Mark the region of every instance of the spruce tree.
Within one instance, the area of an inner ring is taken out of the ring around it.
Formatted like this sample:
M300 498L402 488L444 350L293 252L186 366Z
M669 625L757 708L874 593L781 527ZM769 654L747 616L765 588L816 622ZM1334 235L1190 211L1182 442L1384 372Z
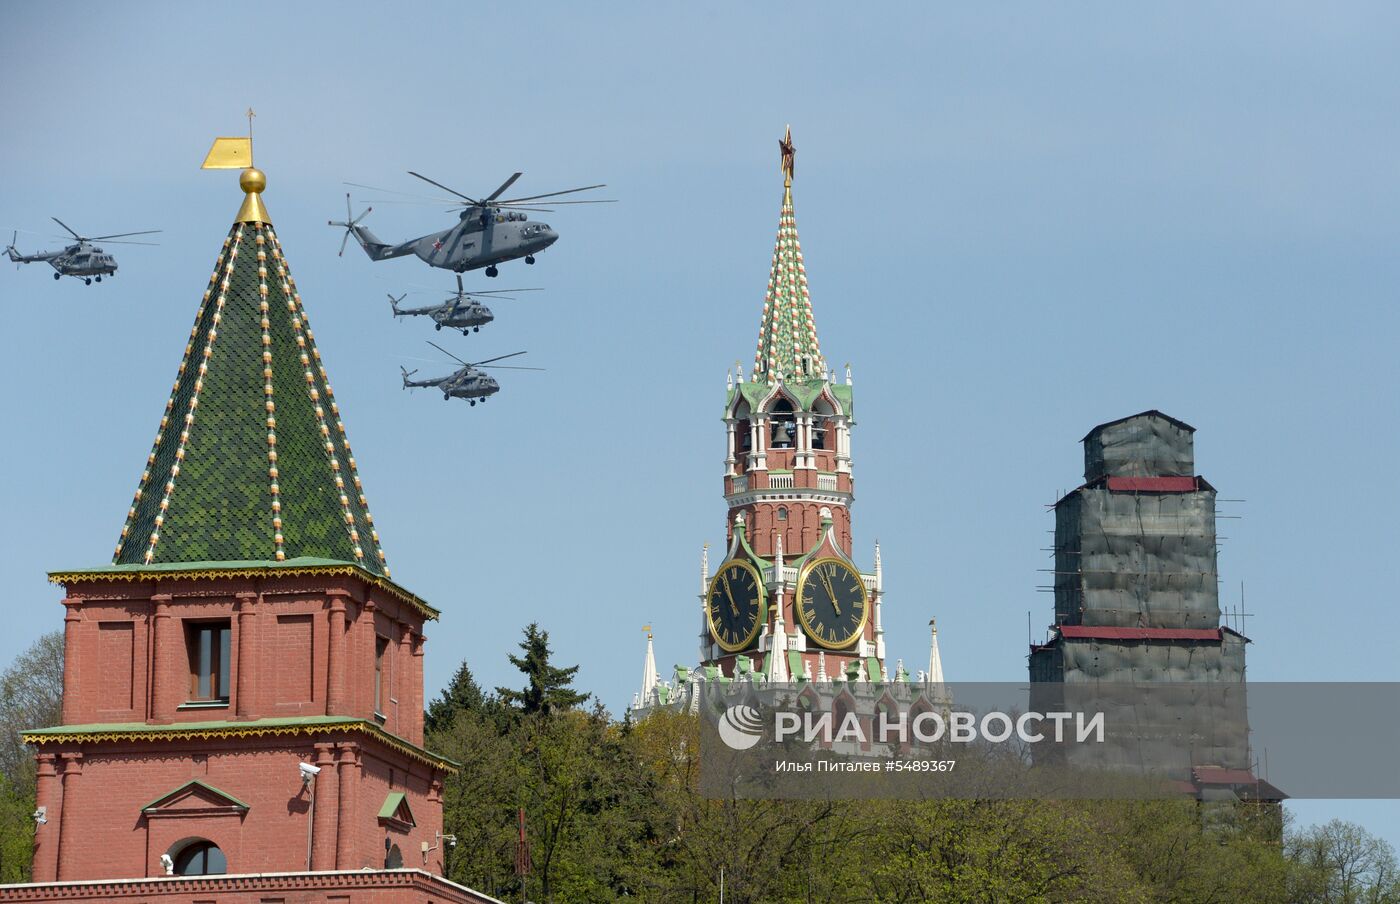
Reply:
M455 720L458 713L466 711L479 711L487 708L488 698L476 681L465 660L460 665L448 686L444 688L438 697L431 702L425 714L425 729L429 734L449 728Z
M557 709L571 709L586 701L590 695L573 690L572 681L579 666L564 668L555 667L550 663L551 651L548 644L548 632L540 630L537 623L532 623L524 629L525 639L519 644L524 656L509 655L509 659L528 679L524 689L518 691L506 688L496 688L501 700L508 705L516 707L524 714L547 713Z

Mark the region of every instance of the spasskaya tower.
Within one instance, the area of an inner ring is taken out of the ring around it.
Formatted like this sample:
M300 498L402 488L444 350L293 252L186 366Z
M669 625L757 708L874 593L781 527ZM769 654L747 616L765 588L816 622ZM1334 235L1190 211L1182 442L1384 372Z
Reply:
M702 569L701 671L708 679L758 677L771 681L888 680L880 609L883 591L878 545L868 573L853 560L850 506L854 497L850 436L854 424L850 370L839 380L822 355L795 218L792 191L794 152L790 129L780 143L785 186L752 372L746 380L741 366L730 378L724 413L726 444L723 481L728 511L726 553L710 575L708 555Z

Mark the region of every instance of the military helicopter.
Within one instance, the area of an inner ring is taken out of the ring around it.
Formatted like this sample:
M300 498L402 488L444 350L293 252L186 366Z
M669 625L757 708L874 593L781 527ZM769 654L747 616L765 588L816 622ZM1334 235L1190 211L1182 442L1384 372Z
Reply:
M474 293L465 293L460 273L457 277L457 291L448 302L416 308L403 309L397 306L407 294L396 297L389 295L394 317L426 315L434 319L436 330L441 330L444 326L460 330L464 336L495 319L494 314L486 305L477 300L476 296L492 296L510 299L509 292L541 291L535 288L525 289L498 290Z
M78 241L58 251L44 251L31 255L25 255L18 252L14 244L17 239L17 230L12 237L12 241L5 251L10 260L18 264L37 262L47 262L55 269L54 280L69 276L80 279L89 285L94 281L101 282L103 276L113 276L118 268L114 257L92 243L96 241L109 241L129 236L159 233L161 229L92 237L82 237L56 217L50 217ZM150 245L155 243L114 241L113 244Z
M374 208L369 207L357 217L352 217L350 195L346 195L347 221L328 221L328 225L342 227L346 230L339 254L343 255L349 237L353 236L372 261L380 261L414 254L430 266L460 272L484 268L487 277L498 276L497 263L523 258L526 264L535 264L535 256L557 241L559 235L548 224L528 221L527 212L550 212L550 208L530 206L526 203L604 187L600 184L532 196L504 199L499 198L523 173L514 173L491 194L480 200L469 197L411 170L409 174L449 193L461 200L429 198L351 183L355 187L455 205L462 208L457 224L447 229L397 244L383 242L360 223ZM615 203L613 199L546 201L549 205L604 203Z
M500 365L488 366L493 362L510 358L527 353L523 351L471 363L466 362L429 340L430 345L462 364L461 368L445 377L411 381L410 377L418 371L409 371L401 366L403 389L435 387L442 391L444 402L453 397L466 398L472 407L499 391L500 385L490 376L480 372L481 368L490 369L543 370L542 368Z

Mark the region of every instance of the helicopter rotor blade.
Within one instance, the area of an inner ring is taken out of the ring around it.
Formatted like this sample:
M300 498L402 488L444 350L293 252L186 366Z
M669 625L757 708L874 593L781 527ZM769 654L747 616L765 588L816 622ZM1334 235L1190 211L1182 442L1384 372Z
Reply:
M456 277L457 290L456 295L461 296L466 294L463 286L463 282L461 274L457 272Z
M484 199L486 203L494 201L510 187L517 180L524 174L517 172L511 176L494 192Z
M618 199L597 199L593 200L581 200L551 201L547 202L557 206L564 205L592 204L607 203L619 203ZM502 206L512 209L531 209L533 208L523 207L513 204L506 204Z
M161 233L164 230L147 230L145 231L131 232L127 233L89 237L88 241L108 240L121 238L130 236Z
M502 365L488 365L482 366L478 365L478 369L507 369L527 371L542 371L546 370L545 368L535 367L514 366Z
M104 240L106 244L135 245L139 245L157 247L160 243L116 240ZM95 241L99 239L89 239L89 241Z
M68 226L56 217L50 217L77 240L81 241L84 239L80 236Z
M481 203L473 199L427 177L412 171L408 171L409 174L416 177L469 202L473 205L482 206Z
M547 198L599 188L606 187L606 184L598 184L555 192L517 198L507 199L500 202L502 204L510 204Z
M435 343L434 343L429 340L424 340L426 341L435 348L457 361L463 365L469 367L473 366Z
M453 203L450 199L442 199L411 193L381 188L364 184L349 182L343 182L342 184L353 187L357 187L373 191L403 196L403 197L415 199L422 202L431 202L436 203L440 202Z
M499 356L481 361L472 363L470 366L479 366L497 361L519 356L528 353L525 351L520 351L515 353Z
M543 288L520 288L516 289L508 289L465 292L460 293L464 297L468 298L485 297L493 299L500 299L513 300L508 293L534 291L543 291ZM444 294L451 296L459 293L448 292Z

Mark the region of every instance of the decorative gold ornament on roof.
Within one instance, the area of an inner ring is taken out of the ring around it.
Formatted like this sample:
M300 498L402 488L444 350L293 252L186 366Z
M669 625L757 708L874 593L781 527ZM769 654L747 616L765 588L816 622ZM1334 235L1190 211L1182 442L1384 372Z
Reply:
M207 169L242 169L239 182L246 194L235 221L241 223L271 223L260 196L266 186L266 175L253 166L253 125L254 111L250 107L247 112L249 123L249 133L247 137L217 137L200 168Z

